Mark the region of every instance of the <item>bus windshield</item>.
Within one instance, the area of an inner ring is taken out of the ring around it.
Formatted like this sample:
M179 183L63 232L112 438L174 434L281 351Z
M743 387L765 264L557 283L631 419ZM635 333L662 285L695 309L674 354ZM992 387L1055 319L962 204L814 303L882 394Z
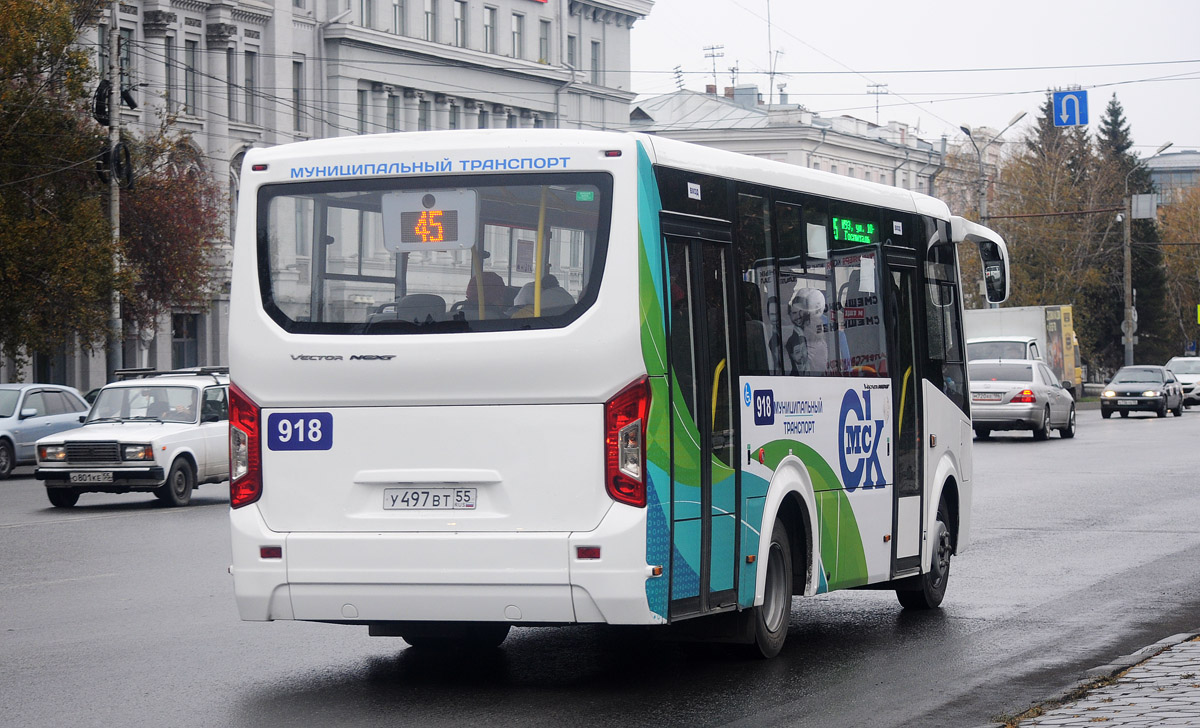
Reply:
M274 185L261 190L259 239L262 297L266 309L283 328L295 333L356 334L444 333L555 327L568 324L593 302L600 279L609 222L611 177L594 174L497 175L467 178L342 180Z

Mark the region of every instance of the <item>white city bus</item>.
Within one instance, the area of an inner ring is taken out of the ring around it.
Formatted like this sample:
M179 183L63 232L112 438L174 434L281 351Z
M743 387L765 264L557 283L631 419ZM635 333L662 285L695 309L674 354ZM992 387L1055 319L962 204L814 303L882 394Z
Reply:
M943 202L908 191L644 135L538 129L414 133L329 139L253 150L246 156L236 229L231 307L232 571L240 614L244 620L307 620L368 626L372 635L402 636L409 644L499 644L514 624L680 624L773 656L786 636L792 597L854 587L894 589L905 608L937 608L946 589L951 555L968 545L972 482L971 439L956 242L978 243L989 300L1007 298L1008 264L1004 241L992 231L950 214Z

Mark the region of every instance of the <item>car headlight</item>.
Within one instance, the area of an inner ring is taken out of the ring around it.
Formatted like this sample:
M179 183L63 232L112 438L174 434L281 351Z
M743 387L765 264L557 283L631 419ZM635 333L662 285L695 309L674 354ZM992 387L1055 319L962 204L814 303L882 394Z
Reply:
M1149 397L1156 397L1160 396L1160 392L1156 390L1147 390L1142 393L1142 396Z
M64 445L40 445L38 448L38 457L39 461L53 462L66 460L66 451Z
M153 460L153 449L151 445L147 444L125 444L122 449L122 456L124 460L135 460L140 461Z
M1115 391L1111 390L1105 390L1101 395L1106 398L1111 398L1116 396Z

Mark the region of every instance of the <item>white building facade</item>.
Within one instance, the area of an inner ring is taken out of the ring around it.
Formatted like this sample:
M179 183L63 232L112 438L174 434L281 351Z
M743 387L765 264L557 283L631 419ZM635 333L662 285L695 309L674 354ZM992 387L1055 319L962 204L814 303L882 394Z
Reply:
M136 110L121 107L120 126L130 134L148 133L158 128L162 115L173 114L179 127L188 130L216 178L230 194L232 213L242 158L247 149L323 137L403 131L518 127L625 128L634 94L630 91L630 29L653 8L653 0L128 0L119 4L121 82L140 104ZM225 239L217 242L218 285L210 305L199 310L179 309L164 317L156 331L127 332L122 365L166 369L227 363L228 255L232 245L227 227ZM0 378L70 384L84 391L106 383L105 352L66 347L56 352L35 352L24 369L0 361ZM94 44L100 64L105 65L111 14L107 9L83 42Z

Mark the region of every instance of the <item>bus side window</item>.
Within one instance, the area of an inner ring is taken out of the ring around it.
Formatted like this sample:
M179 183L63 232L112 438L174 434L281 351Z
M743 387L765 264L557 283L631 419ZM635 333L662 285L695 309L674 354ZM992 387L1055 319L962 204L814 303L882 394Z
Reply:
M960 408L967 412L965 358L962 343L962 325L957 282L952 279L954 265L927 261L925 268L926 280L924 301L928 348L927 361L927 378ZM935 258L934 251L941 249L954 253L951 246L937 246L931 249L931 258Z

